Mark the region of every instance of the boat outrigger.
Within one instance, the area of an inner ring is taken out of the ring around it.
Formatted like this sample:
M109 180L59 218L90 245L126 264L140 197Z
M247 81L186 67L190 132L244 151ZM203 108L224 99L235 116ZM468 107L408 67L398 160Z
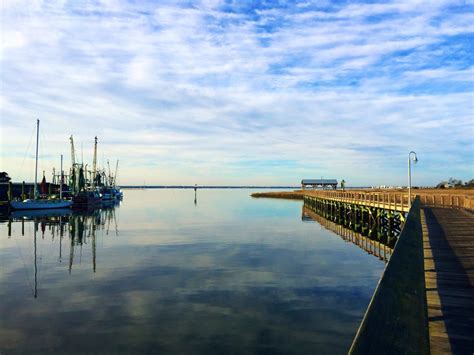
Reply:
M39 134L39 125L40 121L37 120L36 144L35 167L34 197L34 199L28 199L21 201L10 201L11 207L15 210L23 210L44 209L67 208L72 205L72 201L63 199L62 196L62 183L61 181L60 195L60 199L39 199L38 196L37 169L38 171L38 156ZM62 165L61 170L62 172Z

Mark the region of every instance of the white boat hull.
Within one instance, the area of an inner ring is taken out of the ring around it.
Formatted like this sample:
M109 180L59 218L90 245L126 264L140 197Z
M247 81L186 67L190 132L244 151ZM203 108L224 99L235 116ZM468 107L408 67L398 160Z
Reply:
M27 200L23 201L11 201L10 203L11 207L15 210L25 210L46 209L50 209L67 208L72 205L72 201L60 200Z

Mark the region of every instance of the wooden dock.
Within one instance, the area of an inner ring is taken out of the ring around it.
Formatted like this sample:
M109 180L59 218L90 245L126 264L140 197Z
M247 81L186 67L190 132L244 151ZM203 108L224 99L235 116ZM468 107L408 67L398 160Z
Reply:
M372 191L368 190L364 191L349 191L313 190L305 190L301 193L306 196L310 196L327 199L334 201L384 209L389 210L403 212L408 212L409 208L408 195L406 191L393 190L377 191ZM467 190L465 194L461 193L444 193L434 189L431 191L427 190L417 191L412 191L412 203L416 195L420 200L421 206L441 207L465 209L474 211L474 195L471 190Z
M474 354L474 214L460 209L438 208L423 207L421 214L424 249L424 260L430 349L432 354L446 353L463 354Z
M410 221L413 230L402 232L409 235L401 245L397 245L372 301L375 306L370 307L351 349L354 354L367 353L367 349L381 349L380 345L385 344L385 353L397 353L397 349L405 352L408 348L415 352L416 347L411 347L407 344L417 344L417 339L423 339L423 333L419 328L413 327L413 336L406 338L404 345L398 341L408 332L399 325L410 324L410 317L427 312L425 324L431 354L474 354L474 195L472 191L449 193L434 191L413 191L413 198L417 197L417 204L419 211L418 222ZM359 205L404 213L409 212L408 197L406 193L387 191L372 192L366 191L314 191L302 191L305 196L353 205ZM424 306L415 305L400 312L405 301L399 301L393 296L393 307L384 306L390 298L392 292L396 292L402 299L410 297L410 290L419 289L424 296ZM406 256L416 248L424 258L421 267L406 269L407 264L413 262ZM421 275L416 282L406 277L409 273ZM392 337L383 339L387 329L393 331ZM409 247L401 246L410 244L410 240L421 240ZM418 353L424 352L421 341ZM423 317L419 315L418 320Z

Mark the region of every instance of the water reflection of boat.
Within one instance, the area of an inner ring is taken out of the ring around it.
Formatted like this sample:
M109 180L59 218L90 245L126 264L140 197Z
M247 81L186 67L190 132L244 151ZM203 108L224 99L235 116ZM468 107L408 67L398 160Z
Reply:
M111 199L109 200L102 200L101 204L101 208L106 209L114 208L120 205L121 201L120 199Z
M90 247L92 270L95 274L97 270L97 255L96 250L97 242L97 238L109 235L109 231L113 225L112 230L116 232L114 234L118 236L118 229L117 222L115 218L115 207L119 205L118 200L100 208L89 210L77 210L65 209L43 210L13 211L7 218L8 228L8 235L10 238L15 230L11 225L15 223L21 223L21 235L23 236L32 228L25 228L28 223L33 223L33 261L34 277L28 277L28 270L26 271L28 282L31 282L33 296L37 299L39 292L39 276L40 268L38 264L44 256L41 256L41 249L37 243L45 243L41 241L50 234L52 240L57 242L59 248L57 262L61 263L63 258L63 248L69 244L69 255L68 270L71 275L72 271L74 265L82 262L82 255L83 247ZM64 244L63 238L69 238L69 243ZM19 250L20 255L29 254ZM40 238L36 235L40 233Z
M72 214L72 210L68 208L66 209L62 209L40 210L17 210L12 212L10 217L16 220L23 219L28 219L26 220L34 219L38 219L56 217L60 217L68 216Z

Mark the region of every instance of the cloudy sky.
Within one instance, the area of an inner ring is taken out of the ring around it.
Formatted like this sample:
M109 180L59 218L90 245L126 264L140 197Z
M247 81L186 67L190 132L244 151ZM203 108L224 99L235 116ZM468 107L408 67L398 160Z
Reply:
M123 184L296 184L303 178L343 178L351 185L406 184L407 154L415 149L420 160L414 170L414 184L430 185L452 176L465 180L474 178L474 115L473 58L474 4L471 0L427 1L177 1L29 1L1 0L0 105L1 124L0 170L7 170L14 180L33 180L34 136L35 118L41 119L40 170L58 168L60 154L65 154L65 164L70 165L69 135L74 134L78 159L90 164L94 135L99 137L99 164L120 159L119 182Z

